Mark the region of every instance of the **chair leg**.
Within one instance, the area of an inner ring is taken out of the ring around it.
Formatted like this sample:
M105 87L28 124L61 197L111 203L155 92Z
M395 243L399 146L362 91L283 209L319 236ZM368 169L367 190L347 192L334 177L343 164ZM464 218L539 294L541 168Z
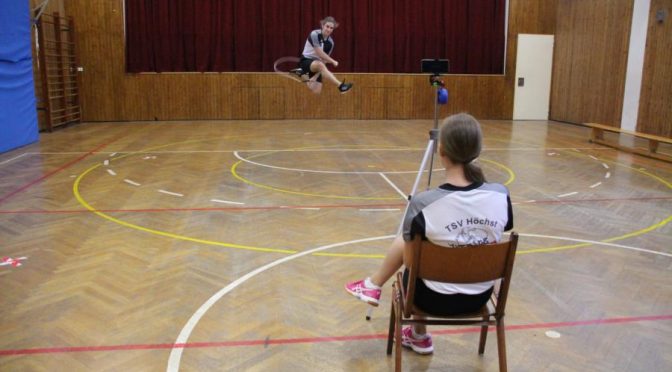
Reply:
M395 325L396 321L395 312L395 303L394 305L395 300L393 299L391 306L390 316L389 327L387 345L387 355L391 355L392 351L393 341L393 337L395 337L394 330L395 332Z
M395 349L395 372L401 372L401 351L402 347L401 342L401 315L399 302L395 302L395 344L396 342Z
M489 326L486 324L481 326L480 339L479 344L479 348L478 352L480 356L484 353L487 337L488 330ZM484 316L482 321L486 322L489 320L489 316Z
M498 356L499 358L499 368L500 372L507 372L506 350L505 337L505 331L504 320L505 319L501 318L497 320L496 330L497 329Z

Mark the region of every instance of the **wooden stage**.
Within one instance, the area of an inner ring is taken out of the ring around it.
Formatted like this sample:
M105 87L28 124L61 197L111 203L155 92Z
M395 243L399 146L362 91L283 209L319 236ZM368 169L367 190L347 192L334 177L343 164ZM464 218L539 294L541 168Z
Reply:
M432 121L306 121L272 121L88 123L41 135L41 142L0 155L0 265L0 371L205 371L384 371L393 369L393 359L385 356L391 282L384 289L382 303L368 323L364 318L368 306L345 293L343 284L365 276L377 267L396 230L428 140ZM589 128L554 122L483 121L486 145L480 160L489 180L509 185L514 203L515 229L521 236L508 305L507 324L508 367L514 371L672 371L672 164L589 143ZM477 356L478 333L472 328L433 328L435 355L423 356L404 351L404 369L415 371L497 371L496 341L491 333L483 357ZM434 170L433 185L441 180L441 172ZM670 147L657 150L670 155Z

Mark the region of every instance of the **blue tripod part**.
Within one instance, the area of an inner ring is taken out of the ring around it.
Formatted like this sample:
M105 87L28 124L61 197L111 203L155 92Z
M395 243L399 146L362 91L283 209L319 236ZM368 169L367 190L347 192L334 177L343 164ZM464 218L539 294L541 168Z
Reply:
M437 102L440 104L446 104L448 101L449 96L448 91L446 88L441 88L437 90Z

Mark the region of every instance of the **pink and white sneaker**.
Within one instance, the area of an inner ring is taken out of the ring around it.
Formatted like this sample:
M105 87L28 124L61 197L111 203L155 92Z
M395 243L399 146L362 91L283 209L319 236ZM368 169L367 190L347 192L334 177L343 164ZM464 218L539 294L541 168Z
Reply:
M373 306L378 306L381 295L381 288L370 288L365 285L365 279L345 284L345 290L349 293L361 300Z
M419 339L413 337L412 326L407 326L402 328L401 334L402 338L402 346L410 348L415 352L424 355L433 353L433 345L431 336L428 332L425 338Z

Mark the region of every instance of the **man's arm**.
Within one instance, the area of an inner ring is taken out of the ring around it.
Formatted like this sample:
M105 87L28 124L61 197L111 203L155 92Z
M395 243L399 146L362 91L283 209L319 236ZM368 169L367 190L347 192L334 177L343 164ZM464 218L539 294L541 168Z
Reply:
M330 63L337 67L338 66L338 62L325 53L322 48L318 47L314 47L316 53L320 58L320 59L326 63Z

